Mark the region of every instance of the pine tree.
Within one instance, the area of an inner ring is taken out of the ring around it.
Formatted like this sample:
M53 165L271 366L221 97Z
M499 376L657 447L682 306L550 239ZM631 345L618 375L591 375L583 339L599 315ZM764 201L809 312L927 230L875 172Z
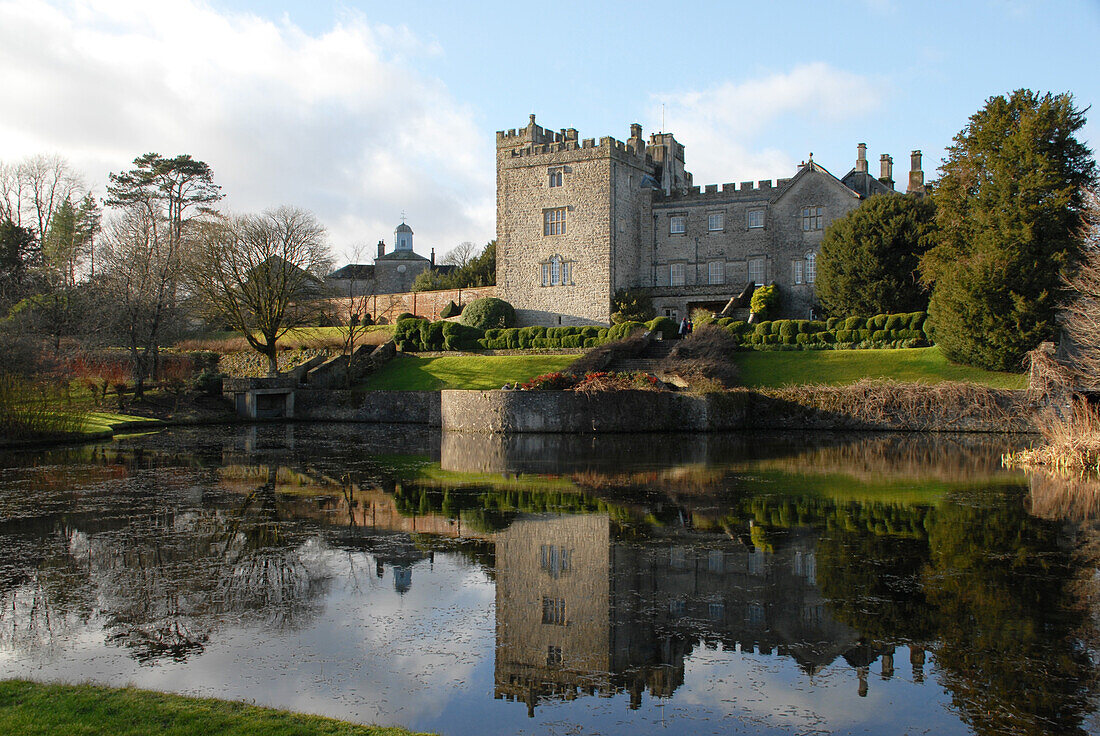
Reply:
M1073 269L1082 255L1085 188L1096 181L1096 165L1088 148L1074 136L1085 124L1085 114L1074 107L1071 94L1043 95L1020 89L1008 97L991 97L956 137L932 192L937 208L937 243L921 260L922 277L933 287L929 308L935 340L949 359L994 370L1022 370L1024 355L1041 341L1053 338L1059 281L1063 269Z
M837 220L826 231L821 247L815 291L825 311L833 316L864 315L920 311L927 308L928 292L920 282L918 270L919 258L933 245L935 206L929 198L912 195L887 194L874 196L844 217Z

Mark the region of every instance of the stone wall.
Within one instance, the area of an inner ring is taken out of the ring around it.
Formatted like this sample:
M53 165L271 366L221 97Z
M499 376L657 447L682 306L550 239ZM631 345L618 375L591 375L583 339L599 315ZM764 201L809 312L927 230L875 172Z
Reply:
M460 305L467 304L476 299L499 296L497 286L417 292L410 292L374 295L357 298L355 306L365 309L374 319L377 324L380 318L391 324L395 321L397 315L407 312L434 320L439 319L440 312L451 300ZM333 299L332 303L337 314L349 314L347 299Z
M374 423L421 424L437 427L441 425L440 404L440 391L376 391L360 393L344 390L312 390L307 388L296 391L295 415L298 420L366 422Z

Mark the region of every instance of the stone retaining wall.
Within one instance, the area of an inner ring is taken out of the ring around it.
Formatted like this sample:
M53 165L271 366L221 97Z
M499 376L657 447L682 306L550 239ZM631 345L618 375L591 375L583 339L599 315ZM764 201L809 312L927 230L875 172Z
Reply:
M346 390L315 390L303 388L296 391L295 418L299 420L426 424L435 427L440 426L440 391L377 391L358 393Z

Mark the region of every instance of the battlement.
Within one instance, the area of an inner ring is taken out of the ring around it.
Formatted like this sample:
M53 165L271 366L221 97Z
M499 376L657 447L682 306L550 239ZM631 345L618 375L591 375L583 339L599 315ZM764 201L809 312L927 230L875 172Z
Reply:
M772 195L784 187L790 182L790 177L776 180L760 180L756 182L750 181L742 182L738 185L734 183L710 184L703 186L691 186L673 191L669 197L662 199L676 199L691 198L705 199L710 198L726 200L733 196L743 196Z
M578 132L575 128L566 128L556 132L536 124L534 115L531 115L528 127L496 131L496 143L499 155L507 155L514 158L519 157L586 149L604 149L638 159L638 163L653 165L654 161L641 137L641 126L637 124L631 126L632 137L630 141L624 142L611 136L605 136L598 139L593 138L579 139Z

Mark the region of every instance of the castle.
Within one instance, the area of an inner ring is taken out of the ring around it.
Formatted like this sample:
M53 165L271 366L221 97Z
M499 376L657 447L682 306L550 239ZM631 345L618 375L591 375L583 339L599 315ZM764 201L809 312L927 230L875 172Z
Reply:
M817 258L825 227L874 194L894 192L892 157L882 154L878 179L869 174L865 144L859 144L855 167L840 180L810 158L788 179L696 186L685 167L684 148L669 132L653 134L643 141L641 126L633 123L628 141L579 139L576 129L549 130L537 125L532 114L526 127L496 133L498 295L515 306L520 324L549 325L608 324L612 297L621 288L639 288L651 297L658 314L678 319L698 307L718 312L755 286L774 283L780 288L782 316L807 318L813 309ZM924 193L921 153L913 150L907 192Z

